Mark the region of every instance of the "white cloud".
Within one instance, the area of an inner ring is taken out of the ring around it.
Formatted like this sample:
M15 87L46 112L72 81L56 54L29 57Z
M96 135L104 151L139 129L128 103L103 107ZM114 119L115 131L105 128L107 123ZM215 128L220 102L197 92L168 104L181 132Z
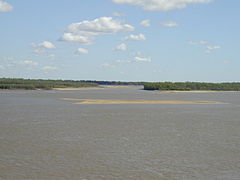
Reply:
M47 71L52 71L57 70L57 67L51 66L44 66L42 69L42 70Z
M90 37L76 34L72 33L64 33L61 39L62 40L64 41L75 42L88 45L91 44L92 44L93 38L94 37Z
M136 57L133 59L137 62L151 62L152 61L151 58L144 58L140 57Z
M38 64L38 63L30 60L26 60L19 63L22 65L27 66L37 66Z
M129 60L117 60L114 62L119 63L131 63L131 61Z
M119 12L113 12L113 16L122 17L122 16L126 16L126 14Z
M205 45L210 43L207 41L189 41L188 44L191 45Z
M130 40L137 41L146 40L145 34L144 36L143 34L135 35L131 34L131 35L124 38L123 40Z
M92 44L96 36L107 34L113 34L122 32L126 32L133 31L134 27L128 24L122 24L120 20L114 19L111 17L102 17L89 21L86 20L81 22L75 23L70 24L67 28L66 33L64 33L61 39L61 40L65 41L82 43L83 44Z
M143 7L144 10L153 11L169 11L169 10L185 8L190 4L203 3L208 3L214 1L212 0L111 0L114 2L120 4L128 4L132 5L139 6Z
M0 0L0 12L8 12L13 11L13 6L6 2L2 0Z
M119 45L113 50L122 51L123 51L127 50L127 45L124 43L123 43Z
M105 63L101 65L102 67L107 68L115 68L117 66L107 63Z
M90 52L86 49L82 48L78 48L76 52L74 53L77 54L88 54Z
M146 19L148 20L144 20L140 22L140 25L145 27L149 27L151 24L150 25L150 20Z
M167 27L175 27L179 25L175 22L171 21L167 22L162 22L161 25Z
M205 52L205 53L209 53L214 52L212 51L222 48L219 46L208 46L206 51Z
M52 43L48 41L44 41L40 43L32 43L32 45L34 48L41 49L56 49L56 46Z

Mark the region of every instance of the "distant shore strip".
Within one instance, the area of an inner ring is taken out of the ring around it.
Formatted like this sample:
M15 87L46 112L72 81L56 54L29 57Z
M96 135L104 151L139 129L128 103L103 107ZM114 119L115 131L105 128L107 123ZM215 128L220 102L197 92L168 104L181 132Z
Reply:
M52 80L36 79L4 78L0 78L0 89L11 90L38 90L42 89L43 90L83 90L80 88L88 88L92 89L93 87L97 87L102 88L100 87L117 88L124 88L134 86L141 86L144 90L171 91L180 91L184 92L189 91L240 91L240 82L213 83L199 82L141 82L143 81L137 82L132 82L110 81L84 80Z

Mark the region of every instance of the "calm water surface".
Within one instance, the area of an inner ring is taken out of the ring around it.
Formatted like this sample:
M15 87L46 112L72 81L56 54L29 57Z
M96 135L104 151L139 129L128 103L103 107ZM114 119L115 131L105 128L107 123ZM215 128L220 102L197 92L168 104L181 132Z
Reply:
M240 92L194 93L174 93L167 94L140 90L124 88L122 89L88 90L74 91L0 91L0 180L124 180L128 179L135 180L240 180ZM75 105L70 102L60 100L62 98L128 99L194 100L223 102L225 104L205 105L138 105L134 104L126 105Z

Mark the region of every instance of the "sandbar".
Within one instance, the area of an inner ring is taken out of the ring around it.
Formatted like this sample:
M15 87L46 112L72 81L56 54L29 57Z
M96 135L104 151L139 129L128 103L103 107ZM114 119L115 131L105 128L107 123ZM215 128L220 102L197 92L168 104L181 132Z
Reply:
M175 100L134 100L136 99L132 100L128 99L129 100L119 99L80 99L66 98L61 99L67 101L71 101L75 102L72 104L220 104L219 102L209 101L193 101Z

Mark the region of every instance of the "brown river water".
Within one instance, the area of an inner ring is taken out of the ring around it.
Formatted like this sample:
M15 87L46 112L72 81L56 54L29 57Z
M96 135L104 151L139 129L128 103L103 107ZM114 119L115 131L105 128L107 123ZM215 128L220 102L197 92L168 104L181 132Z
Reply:
M240 92L179 93L164 93L140 90L137 86L130 88L111 88L91 90L61 91L56 90L46 91L42 90L30 91L19 90L5 91L0 91L0 180L129 180L240 180ZM74 104L70 101L64 101L63 98L94 99L168 100L191 101L211 101L222 102L218 104Z

